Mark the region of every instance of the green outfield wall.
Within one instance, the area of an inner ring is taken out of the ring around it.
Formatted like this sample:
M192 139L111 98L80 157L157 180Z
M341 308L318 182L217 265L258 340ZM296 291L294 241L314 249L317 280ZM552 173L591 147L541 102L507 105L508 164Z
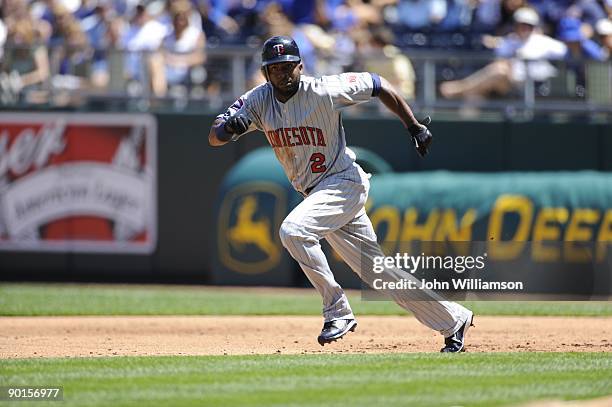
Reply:
M574 279L590 284L594 276L607 287L610 273L605 273L612 265L612 177L609 173L589 170L549 172L525 172L481 173L438 170L418 172L388 172L372 175L369 199L366 207L374 228L386 254L431 252L434 248L428 242L449 242L447 247L435 247L439 254L449 253L463 255L484 252L497 271L517 276L517 268L530 276L530 270L544 277L568 281L568 276L579 276ZM280 244L277 232L286 214L302 200L301 196L292 190L272 152L265 147L247 154L228 174L219 189L216 207L216 243L213 252L213 283L218 284L245 285L307 285L304 276ZM330 265L343 286L358 288L360 284L354 273L325 245Z
M491 213L495 213L496 203L505 195L519 197L513 204L529 206L530 220L525 239L533 239L538 219L561 206L567 210L567 220L560 227L560 239L566 238L566 230L572 222L587 223L592 230L590 237L595 239L602 230L602 223L611 209L612 131L610 125L578 123L446 122L433 119L434 141L430 155L424 161L415 154L405 131L396 119L346 119L345 124L348 144L366 149L382 158L393 171L373 178L370 214L380 225L379 235L386 236L396 228L401 233L409 233L411 221L423 224L437 221L433 236L437 237L442 223L460 225L475 216L471 230L472 238L486 238L491 228ZM155 118L157 129L157 230L154 250L149 254L94 253L68 251L48 252L0 250L0 271L3 279L167 281L218 283L298 285L306 283L278 245L276 229L285 211L298 202L280 172L271 170L275 164L273 158L265 158L266 166L253 166L245 179L230 173L240 159L267 142L261 133L249 134L236 143L220 148L208 147L207 136L213 117L208 115L158 114ZM248 234L240 236L240 229L219 233L219 221L225 220L229 229L235 227L240 209L250 228L258 228L264 249L250 243ZM219 256L219 242L225 242L226 253L243 250L251 256L227 266ZM250 269L247 273L236 272L264 262L267 256L277 260L278 273L270 275ZM268 191L262 202L245 199L256 183L267 185ZM384 192L383 185L393 185L399 178L409 193ZM276 196L285 194L285 205L280 209L268 209ZM501 237L520 237L504 227L498 231ZM242 185L243 191L226 198L234 185ZM597 220L587 213L582 210L597 210ZM468 233L450 228L448 234ZM415 214L405 212L414 207ZM592 194L594 184L599 192ZM340 280L346 278L340 270ZM476 195L474 185L480 186Z

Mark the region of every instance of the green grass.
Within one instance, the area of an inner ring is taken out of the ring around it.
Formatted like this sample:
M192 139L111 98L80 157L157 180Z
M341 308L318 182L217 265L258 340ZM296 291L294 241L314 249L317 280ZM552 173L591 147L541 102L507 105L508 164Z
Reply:
M138 405L283 406L370 406L374 404L382 406L448 406L452 405L481 406L499 405L544 398L577 399L600 397L612 393L612 355L589 353L475 354L452 355L426 354L254 356L162 357L139 357L5 360L1 362L0 385L55 385L64 387L64 405L86 406L101 405L125 406Z
M453 355L427 354L372 354L170 357L69 358L59 359L0 359L0 385L55 385L64 387L64 406L116 405L297 406L370 406L376 404L383 406L448 406L452 405L481 406L512 404L538 399L586 399L612 394L612 353L496 353ZM73 284L0 284L0 315L10 316L21 315L320 315L320 299L313 289L295 290L230 289L214 287L82 285ZM468 306L481 315L612 315L612 302L469 302ZM392 302L361 301L359 292L350 292L354 311L360 315L397 315L405 312ZM41 404L18 402L17 406Z
M160 286L125 286L58 284L0 284L0 315L7 316L74 315L320 315L321 302L314 289L286 290L230 289L210 287ZM517 302L505 301L464 302L479 315L557 315L580 316L612 316L612 302L552 302L530 301ZM390 301L362 301L358 291L348 293L354 310L359 315L402 315L406 312Z

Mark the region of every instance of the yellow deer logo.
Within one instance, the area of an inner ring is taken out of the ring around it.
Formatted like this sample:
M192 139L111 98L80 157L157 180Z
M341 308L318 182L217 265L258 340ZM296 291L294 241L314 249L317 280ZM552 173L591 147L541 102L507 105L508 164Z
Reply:
M271 259L277 259L279 255L279 249L272 239L270 223L269 219L254 220L254 216L257 210L257 201L255 197L251 195L244 198L238 208L236 225L227 231L227 236L231 246L240 251L243 249L245 244L254 244Z

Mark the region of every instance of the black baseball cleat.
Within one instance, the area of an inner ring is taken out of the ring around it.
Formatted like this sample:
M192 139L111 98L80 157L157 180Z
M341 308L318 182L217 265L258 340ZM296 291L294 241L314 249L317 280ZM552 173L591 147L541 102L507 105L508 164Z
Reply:
M465 342L466 335L469 329L473 324L474 316L472 312L465 323L461 326L459 330L449 337L445 338L445 347L440 350L440 352L445 353L456 353L465 351Z
M355 331L357 324L356 319L340 319L332 321L325 322L322 330L320 334L317 339L319 344L323 346L327 343L335 342L337 340L343 337L346 333Z

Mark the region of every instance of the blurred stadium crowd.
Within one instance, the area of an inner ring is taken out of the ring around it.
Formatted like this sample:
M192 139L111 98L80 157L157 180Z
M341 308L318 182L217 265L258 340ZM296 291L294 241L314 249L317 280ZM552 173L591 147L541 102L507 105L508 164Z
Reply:
M225 83L235 81L235 73L226 60L237 57L244 58L245 87L262 82L257 59L260 45L268 36L284 34L295 37L301 50L306 73L318 75L337 73L348 70L372 70L386 76L409 99L415 98L419 72L415 73L413 55L424 50L451 60L460 51L487 55L487 62L462 66L447 64L436 71L436 94L443 98L479 98L510 93L528 77L541 84L558 74L550 60L563 60L574 74L573 97L584 97L586 76L585 61L609 61L612 48L612 0L211 0L0 0L0 102L5 105L25 100L29 103L44 103L50 94L67 95L65 103L74 102L75 90L86 90L88 96L121 94L163 97L186 95L191 99L216 100Z

